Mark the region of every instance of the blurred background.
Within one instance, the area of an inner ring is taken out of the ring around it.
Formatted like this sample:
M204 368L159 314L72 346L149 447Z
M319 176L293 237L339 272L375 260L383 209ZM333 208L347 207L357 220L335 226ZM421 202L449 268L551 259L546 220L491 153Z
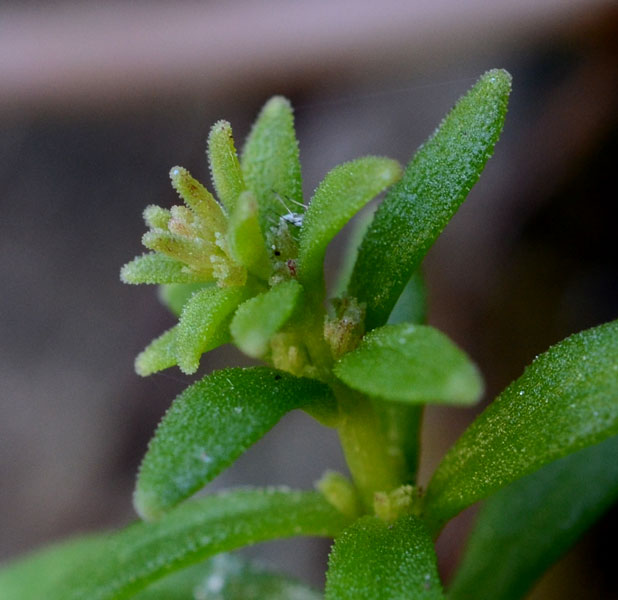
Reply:
M481 180L425 261L430 298L430 323L447 332L476 359L487 379L487 401L519 374L535 355L568 334L618 317L617 205L615 168L618 155L618 6L604 0L448 0L312 1L96 2L4 0L0 6L0 353L0 561L73 533L119 526L134 519L130 500L136 470L154 428L173 397L191 381L175 369L142 380L132 372L134 355L172 322L151 288L122 286L118 268L141 251L142 211L148 202L169 206L176 199L166 174L178 163L209 184L204 149L209 126L220 117L231 121L239 147L264 100L275 94L287 95L295 105L306 196L333 165L366 154L384 154L406 162L455 101L487 68L504 67L514 76L514 89L504 134ZM292 414L211 486L280 483L309 488L327 467L345 469L336 437L301 414ZM618 533L618 513L614 510L537 586L533 599L618 598L612 541ZM251 552L320 587L329 543L311 540L264 545ZM475 410L428 410L422 473L425 480L448 446L474 416ZM468 511L449 526L439 541L441 568L447 578L455 565L474 511ZM223 365L247 363L227 347L203 359L200 375ZM337 267L340 238L329 252L329 265Z

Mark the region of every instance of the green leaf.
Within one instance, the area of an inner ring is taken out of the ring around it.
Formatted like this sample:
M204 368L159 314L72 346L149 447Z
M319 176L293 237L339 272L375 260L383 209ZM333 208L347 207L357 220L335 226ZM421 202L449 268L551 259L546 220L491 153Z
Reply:
M265 281L269 279L271 271L271 265L260 227L257 200L252 192L247 191L239 195L235 209L231 216L228 229L227 240L233 257L240 263L246 267L248 271Z
M175 326L165 332L160 336L151 342L136 358L135 363L135 369L137 374L144 377L173 366L177 364L176 353L176 348L177 326Z
M422 324L426 323L427 317L427 292L423 276L419 269L412 276L410 280L405 286L390 315L388 321L389 324L397 324L407 322Z
M158 292L159 300L175 315L179 317L184 306L194 293L206 287L216 285L212 282L206 283L198 282L200 283L182 284L169 284L160 286Z
M255 123L244 147L241 159L242 171L247 188L256 195L259 206L259 216L262 230L265 234L272 224L270 220L288 212L282 203L295 202L302 204L302 184L298 145L295 132L292 109L289 101L282 97L277 96L270 99L263 108Z
M219 199L225 207L229 213L233 212L238 197L245 187L235 147L230 124L226 121L220 119L211 129L208 140L208 156L212 179Z
M342 253L342 260L332 291L332 297L344 297L350 280L357 257L359 247L372 221L375 211L372 206L362 211L354 220L350 228L350 232L345 244L344 250Z
M144 254L136 258L122 267L120 275L121 281L128 284L143 284L190 283L202 280L204 278L198 274L192 272L182 263L166 255L156 252Z
M36 600L47 599L49 590L61 586L63 581L74 571L75 565L82 561L100 556L103 550L107 536L91 535L83 537L71 539L38 551L4 564L0 565L0 598L10 600Z
M395 160L375 157L366 157L340 165L329 172L316 190L305 214L303 224L300 233L299 262L299 277L302 282L322 281L324 259L327 246L348 221L373 198L401 177L401 167Z
M481 510L468 543L467 551L449 592L449 600L476 600L481 597L496 600L518 600L524 597L543 572L572 546L581 534L601 516L618 498L618 437L614 437L549 464L540 470L517 481L488 499Z
M244 352L250 356L257 358L264 356L268 351L270 338L288 321L302 297L303 287L295 280L289 280L271 288L266 292L248 300L239 307L231 322L230 329L234 343Z
M397 598L412 600L439 600L444 598L437 571L436 558L432 542L421 521L413 516L402 517L390 525L374 517L366 516L356 521L337 538L330 555L326 587L326 600L391 600Z
M415 404L436 403L459 404L472 404L480 398L483 388L482 380L476 368L462 351L453 344L444 334L428 326L401 323L397 325L386 325L367 334L357 349L343 356L334 368L335 375L350 387L374 397L392 401Z
M483 75L479 81L457 104L426 143L422 145L407 167L401 180L387 194L379 208L359 251L348 293L367 305L366 329L372 329L385 323L402 290L435 240L455 213L478 178L485 164L491 155L503 126L511 84L511 77L505 70L492 70Z
M216 554L259 542L302 535L336 536L350 521L327 503L318 493L273 489L248 489L221 493L183 504L156 523L137 523L119 532L101 537L101 546L80 556L76 553L67 554L66 577L52 579L42 595L29 595L19 590L37 590L43 588L16 574L17 570L36 578L33 568L28 569L21 563L14 564L0 574L0 597L23 600L121 600L131 597L154 581ZM55 562L54 554L37 556L38 565L43 565L46 557ZM17 592L10 596L1 593L5 588Z
M214 287L206 288L193 294L183 308L177 328L176 343L176 351L177 364L184 373L191 374L197 371L201 355L229 341L229 330L228 325L232 314L245 295L245 288L237 286L224 288Z
M155 519L210 481L276 424L283 415L292 410L319 401L332 394L326 385L314 380L299 378L265 367L245 369L227 369L215 372L189 387L177 397L156 430L140 468L134 500L137 512L145 519Z
M275 573L257 564L229 554L222 554L212 558L205 563L190 567L154 583L145 590L134 596L134 600L191 600L195 598L202 600L248 600L252 599L285 600L320 600L323 596L298 581L286 576Z
M426 496L426 516L432 532L436 533L444 523L468 506L484 498L519 478L535 471L546 464L618 433L618 320L571 336L538 357L472 424L448 452L431 479Z

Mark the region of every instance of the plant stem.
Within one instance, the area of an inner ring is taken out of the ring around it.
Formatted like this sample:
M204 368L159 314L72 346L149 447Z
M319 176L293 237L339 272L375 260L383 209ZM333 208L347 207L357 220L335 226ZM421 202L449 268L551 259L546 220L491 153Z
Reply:
M406 482L408 471L403 455L399 452L393 453L389 452L389 447L380 418L375 411L370 399L342 385L335 385L335 392L339 402L340 418L338 425L338 432L348 466L351 474L360 494L366 510L373 511L374 493L381 491L388 492L400 486Z

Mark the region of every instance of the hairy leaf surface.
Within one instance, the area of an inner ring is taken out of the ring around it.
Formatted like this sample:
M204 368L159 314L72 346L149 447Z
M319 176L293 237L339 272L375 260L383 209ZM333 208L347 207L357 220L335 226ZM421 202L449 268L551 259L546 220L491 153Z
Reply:
M80 546L71 546L57 556L53 550L11 565L0 574L0 597L24 600L121 600L131 597L154 581L219 553L268 540L304 535L329 537L337 534L350 522L317 493L272 489L246 489L216 494L183 504L156 523L137 523L119 532L102 536L91 544L87 541L80 555ZM37 571L56 574L48 580L42 578L41 585L23 576L30 573L34 579ZM47 559L55 566L45 570ZM14 595L4 595L4 590L10 590ZM42 589L44 594L32 595ZM64 567L59 563L64 558Z
M238 196L235 209L231 215L227 235L228 244L235 259L247 268L247 270L263 280L267 281L271 272L271 265L259 223L258 206L256 198L252 192L246 191Z
M395 160L376 157L366 157L337 166L328 173L316 190L304 217L303 225L300 232L299 265L299 278L305 282L322 280L323 263L327 246L348 221L364 206L378 194L401 177L401 167Z
M492 70L483 75L477 84L461 99L432 136L420 148L407 167L401 180L391 188L377 211L367 234L362 243L349 287L349 293L360 301L367 303L367 330L385 324L398 297L431 246L457 210L478 178L492 152L503 126L511 84L511 76L503 70Z
M565 553L596 519L618 499L618 437L614 436L606 441L551 463L540 470L517 481L488 499L479 514L462 563L449 591L449 600L476 600L481 597L496 600L521 600L543 572Z
M437 570L435 553L431 539L420 520L413 516L404 516L390 525L375 517L366 516L356 521L337 538L329 559L329 569L327 573L326 600L388 600L399 598L413 600L439 600L444 598Z
M158 290L158 295L160 300L172 313L178 317L182 312L184 306L194 293L205 287L210 287L217 284L211 283L203 283L184 284L171 284L161 285Z
M230 326L230 330L235 344L244 352L250 356L258 358L264 356L269 348L269 340L290 318L300 299L303 291L302 286L295 280L290 280L272 287L266 292L248 300L240 306L234 316Z
M208 156L212 179L219 199L230 214L234 210L239 195L244 189L244 183L240 166L235 147L230 124L226 121L220 119L211 129L208 140Z
M486 497L519 478L535 471L546 464L618 433L618 320L571 336L539 356L472 424L448 452L431 479L426 496L426 516L433 532L437 532L444 523L468 506Z
M152 252L141 255L122 267L120 277L122 282L129 284L145 284L190 283L202 280L203 276L191 272L186 268L184 264L164 254L157 252Z
M152 341L135 359L135 370L137 374L144 377L173 366L177 365L176 350L176 346L177 326L174 326Z
M256 195L259 206L259 214L262 231L266 232L272 224L270 220L288 212L283 203L294 201L302 204L302 183L298 144L295 133L293 113L289 101L282 97L277 96L270 99L263 108L255 123L244 147L241 158L241 165L246 187Z
M434 403L469 404L476 402L482 393L483 385L478 371L463 352L452 343L444 334L429 326L402 323L395 325L386 325L367 334L357 349L343 356L335 367L335 374L350 387L371 396L393 401L417 404Z
M222 288L212 286L199 291L192 295L183 308L177 328L176 341L176 351L177 364L184 373L191 374L197 371L201 355L229 341L229 320L235 309L242 300L246 292L244 288L239 286Z
M192 494L212 479L276 424L283 415L294 409L328 398L332 394L327 386L314 380L299 378L265 367L244 369L236 368L217 371L189 387L177 397L155 432L140 468L134 500L137 511L144 518L153 520Z

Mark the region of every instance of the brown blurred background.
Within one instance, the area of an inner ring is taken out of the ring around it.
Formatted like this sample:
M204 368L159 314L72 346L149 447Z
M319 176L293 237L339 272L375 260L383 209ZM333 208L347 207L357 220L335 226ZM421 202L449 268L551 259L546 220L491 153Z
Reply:
M425 261L431 301L430 320L468 350L486 375L489 399L517 375L534 356L570 333L618 317L616 162L618 155L618 13L614 2L598 0L332 1L86 2L4 1L0 7L0 344L0 561L74 532L121 525L132 519L131 494L136 468L155 425L171 400L190 381L174 369L144 380L133 374L134 354L172 322L150 288L121 286L118 268L140 252L141 212L146 203L170 204L176 199L166 176L171 166L181 164L207 183L205 140L211 123L222 117L232 122L239 146L262 103L274 93L287 95L295 106L307 197L330 167L363 154L386 154L405 162L457 99L487 68L506 67L514 76L514 91L503 137L479 184ZM327 467L344 469L336 437L301 414L292 414L213 485L284 483L309 488ZM534 599L618 598L612 541L618 532L618 514L614 510L538 585ZM322 541L272 543L251 551L320 586L328 544ZM473 414L473 410L428 410L423 472L425 478ZM451 572L472 516L466 513L446 530L439 543L442 571ZM202 372L245 360L227 348L204 359ZM332 265L338 264L337 244L329 252Z

